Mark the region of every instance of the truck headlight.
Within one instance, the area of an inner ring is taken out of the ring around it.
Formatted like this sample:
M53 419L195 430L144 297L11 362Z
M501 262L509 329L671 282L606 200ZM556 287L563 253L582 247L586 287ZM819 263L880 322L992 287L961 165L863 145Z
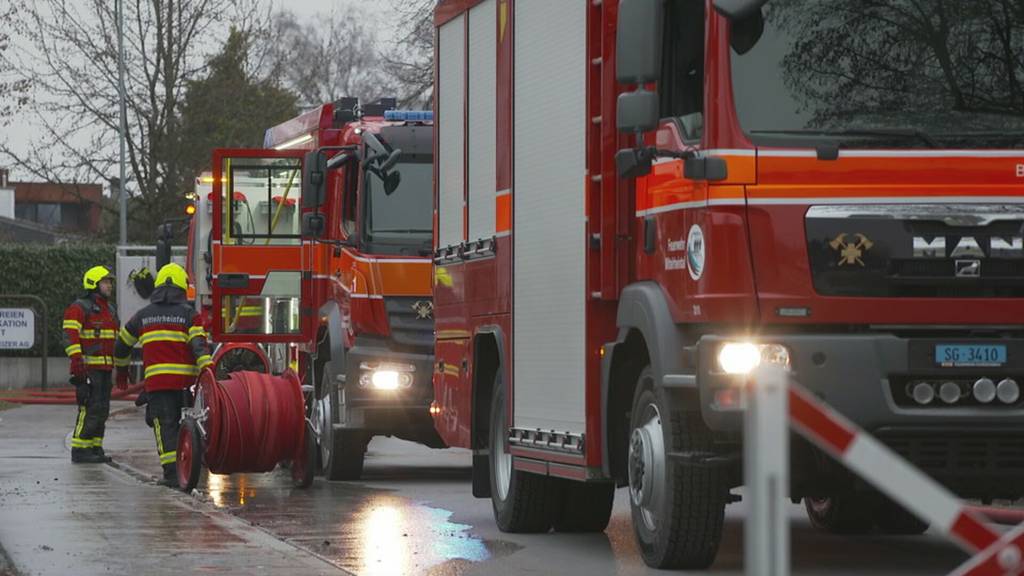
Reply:
M363 388L371 388L379 390L395 390L412 387L415 366L410 364L392 363L372 363L364 362L359 365L362 372L359 379L359 385Z
M778 344L758 344L747 342L730 342L721 346L717 359L720 369L727 374L734 375L746 375L751 373L763 363L768 363L778 365L788 370L790 366L789 352L786 347Z

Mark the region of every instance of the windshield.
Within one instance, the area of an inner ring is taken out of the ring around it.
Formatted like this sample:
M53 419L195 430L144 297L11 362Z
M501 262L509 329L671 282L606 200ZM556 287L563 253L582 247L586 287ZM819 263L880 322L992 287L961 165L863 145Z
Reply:
M380 177L370 171L366 171L366 220L364 228L364 238L371 243L410 244L429 244L432 240L432 162L399 162L392 170L401 173L401 183L390 196L385 193L384 185Z
M755 143L807 134L819 137L841 133L872 146L883 140L895 147L1021 147L1024 128L1024 3L1020 0L773 0L764 7L765 33L747 54L731 53L734 93L740 124Z

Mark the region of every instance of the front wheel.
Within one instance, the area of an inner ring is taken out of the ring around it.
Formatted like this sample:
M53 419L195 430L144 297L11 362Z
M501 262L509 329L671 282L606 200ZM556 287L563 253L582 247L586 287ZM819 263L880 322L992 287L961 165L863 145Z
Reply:
M501 531L516 533L545 533L552 527L555 490L553 479L514 469L511 455L508 449L508 435L506 394L500 380L496 380L491 406L489 435L490 441L490 452L489 457L492 507L496 523Z
M813 527L821 532L850 535L867 533L873 528L878 508L878 499L872 494L864 492L856 492L852 490L844 490L825 497L805 497L805 507L807 515Z
M320 450L319 454L325 477L332 481L357 480L361 477L366 449L369 439L363 431L347 430L337 427L340 422L340 388L330 372L324 370L320 394L314 407L314 422L319 431Z
M634 398L630 421L629 451L627 460L631 514L635 535L644 560L650 567L704 569L711 565L716 556L721 538L728 487L722 472L715 468L669 458L669 454L709 453L714 449L711 433L697 412L686 411L665 401L663 391L655 388L651 368L647 367L640 375Z

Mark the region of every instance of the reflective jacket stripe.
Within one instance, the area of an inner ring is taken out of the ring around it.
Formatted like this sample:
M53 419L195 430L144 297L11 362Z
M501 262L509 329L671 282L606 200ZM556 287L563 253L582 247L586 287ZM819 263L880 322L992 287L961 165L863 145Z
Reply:
M62 328L68 330L74 330L78 331L82 329L82 325L79 321L73 320L63 320Z
M118 334L121 340L125 342L129 346L134 346L138 342L138 338L133 335L124 327L122 327Z
M82 354L82 348L80 344L73 344L66 347L65 350L66 354L70 357L76 354Z
M188 340L186 333L170 330L157 330L155 331L143 333L139 340L142 345L153 342L177 342L186 343Z
M159 375L176 375L193 376L198 374L198 369L195 365L171 363L151 364L145 368L144 377L148 378Z

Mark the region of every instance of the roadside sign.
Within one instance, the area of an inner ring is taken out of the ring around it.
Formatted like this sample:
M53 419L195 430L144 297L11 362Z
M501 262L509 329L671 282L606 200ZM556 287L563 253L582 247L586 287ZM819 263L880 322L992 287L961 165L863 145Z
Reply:
M29 308L0 308L0 350L23 350L32 348L35 343L35 315L33 310Z

